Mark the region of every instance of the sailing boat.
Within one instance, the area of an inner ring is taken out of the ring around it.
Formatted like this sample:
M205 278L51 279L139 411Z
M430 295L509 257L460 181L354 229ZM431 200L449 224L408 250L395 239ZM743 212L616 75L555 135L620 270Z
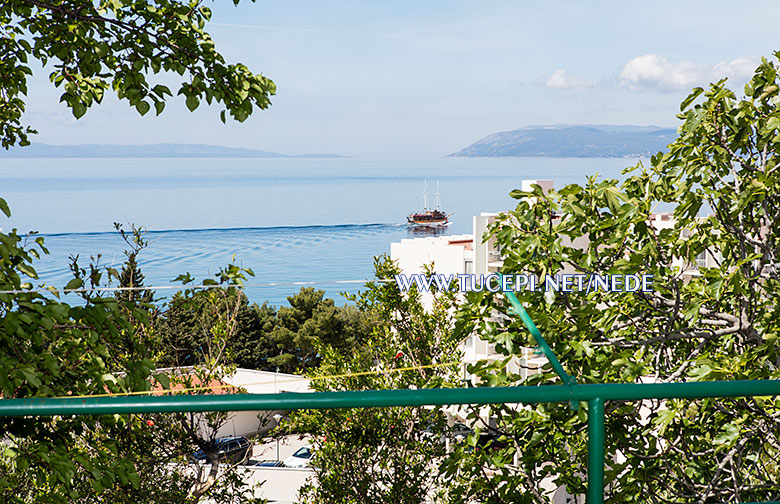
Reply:
M423 193L424 201L423 211L419 212L413 212L407 216L407 221L410 226L419 226L436 227L447 226L449 223L449 217L453 214L447 214L440 209L440 203L439 184L437 180L437 189L435 194L436 198L436 209L429 209L428 206L427 178L425 181L425 189Z

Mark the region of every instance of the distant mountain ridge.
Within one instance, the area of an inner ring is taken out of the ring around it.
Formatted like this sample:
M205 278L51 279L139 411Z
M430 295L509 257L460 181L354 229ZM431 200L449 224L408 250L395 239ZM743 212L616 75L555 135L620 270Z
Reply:
M337 158L346 157L336 154L312 154L292 155L260 150L199 144L183 144L165 143L146 145L110 145L96 144L74 145L54 145L34 143L27 147L16 147L6 151L0 148L0 157L27 158L213 158Z
M495 133L483 138L467 147L449 155L449 157L643 157L648 157L662 150L677 137L676 129L651 126L614 125L551 125L549 126L529 126L515 130Z

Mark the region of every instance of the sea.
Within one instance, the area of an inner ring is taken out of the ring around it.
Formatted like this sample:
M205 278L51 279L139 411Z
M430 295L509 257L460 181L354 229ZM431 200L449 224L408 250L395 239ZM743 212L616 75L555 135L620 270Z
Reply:
M175 277L188 272L199 282L212 277L231 262L253 271L245 290L251 302L281 306L307 282L341 305L348 302L343 293L355 293L364 288L360 281L373 278L374 256L390 253L390 243L425 235L406 227L405 215L422 207L426 183L429 206L435 206L437 186L442 210L453 214L444 235L471 233L473 215L512 209L516 203L508 194L526 179L553 179L556 189L571 183L585 183L587 175L619 179L624 168L636 165L639 159L609 158L415 158L377 159L356 157L348 158L136 158L34 159L0 158L0 195L13 211L10 220L0 213L0 229L40 233L50 253L35 261L40 283L62 288L71 277L70 258L77 257L82 267L95 260L99 265L121 268L127 247L113 225L143 227L148 245L137 258L147 286L164 286L156 292L162 304L172 295ZM64 299L79 302L74 293Z

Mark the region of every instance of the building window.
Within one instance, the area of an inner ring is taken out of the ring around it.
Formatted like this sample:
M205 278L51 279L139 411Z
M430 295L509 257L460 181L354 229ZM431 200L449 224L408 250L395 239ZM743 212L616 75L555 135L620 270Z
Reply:
M706 254L706 250L702 252L696 256L695 263L697 268L703 268L707 266Z

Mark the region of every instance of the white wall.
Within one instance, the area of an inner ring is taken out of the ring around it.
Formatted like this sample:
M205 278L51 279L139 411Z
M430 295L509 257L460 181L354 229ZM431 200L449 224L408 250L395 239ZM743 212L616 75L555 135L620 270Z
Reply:
M223 382L246 389L248 393L254 393L258 394L267 393L292 392L302 392L311 391L309 380L302 376L289 374L238 368L231 376L223 378Z
M450 242L462 240L471 240L472 235L452 235L454 236L431 237L412 239L402 239L401 242L391 243L391 259L398 261L402 274L418 274L424 272L423 266L433 263L435 272L442 274L461 274L465 272L466 247L460 244L450 245Z
M226 384L244 388L248 393L261 394L271 394L285 392L311 392L310 381L303 376L238 368L233 374L223 377L221 381ZM247 436L265 432L276 426L276 421L272 418L275 413L285 414L286 411L256 411L229 412L227 418L217 430L217 437L238 436ZM200 432L206 437L211 434L205 414L195 413L194 418ZM163 368L156 371L172 374L187 374L192 372L191 366L181 368Z
M248 393L259 394L269 394L285 392L311 392L310 381L303 376L239 368L231 375L222 379L224 382L245 389ZM230 412L227 421L219 428L218 437L238 435L243 436L266 432L277 425L273 418L274 414L284 414L286 411L252 411Z

